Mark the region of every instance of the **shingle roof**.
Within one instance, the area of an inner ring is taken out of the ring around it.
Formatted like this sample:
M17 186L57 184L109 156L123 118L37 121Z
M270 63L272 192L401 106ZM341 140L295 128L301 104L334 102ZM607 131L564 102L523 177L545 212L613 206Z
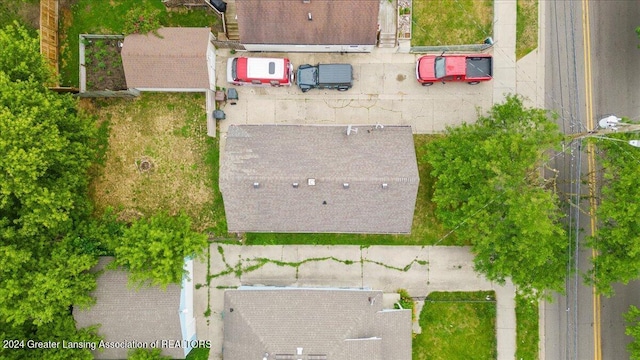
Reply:
M238 25L240 33L240 42L247 44L265 44L334 45L375 45L378 25L379 0L310 0L308 4L300 0L236 0ZM313 20L307 20L310 12Z
M182 336L179 316L180 294L180 287L176 285L169 285L166 291L156 288L142 288L138 290L129 288L127 284L127 272L119 270L106 270L97 278L97 288L92 295L96 300L96 304L86 310L74 308L73 315L79 328L99 324L98 334L104 337L104 341L120 342L125 341L135 341L149 344L158 340L181 340ZM127 359L127 348L107 348L103 352L93 351L95 359ZM184 352L182 348L164 348L162 354L174 358L184 358ZM103 269L114 258L102 257L95 270Z
M347 135L347 126L242 125L229 127L220 172L220 188L223 196L229 232L238 231L382 233L410 233L419 180L411 126L386 126L380 129L373 126L353 126L351 134ZM315 179L315 185L309 185L309 179Z
M209 41L210 28L160 28L157 36L151 33L145 35L133 34L125 37L124 43L121 53L128 88L189 88L206 89L210 87L206 55Z
M226 290L225 295L223 356L225 360L295 359L314 360L411 360L411 310L382 310L382 291L358 290L303 289L289 288L274 289L268 288ZM299 355L298 348L302 349Z

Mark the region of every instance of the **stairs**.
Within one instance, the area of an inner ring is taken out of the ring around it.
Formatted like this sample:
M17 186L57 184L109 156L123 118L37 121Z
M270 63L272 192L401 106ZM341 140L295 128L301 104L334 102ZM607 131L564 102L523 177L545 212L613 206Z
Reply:
M236 13L236 4L234 0L227 0L227 6L226 11L224 14L226 26L226 31L228 40L235 41L239 41L239 30Z
M381 33L379 39L378 43L378 47L383 48L394 48L396 45L396 38L395 33Z

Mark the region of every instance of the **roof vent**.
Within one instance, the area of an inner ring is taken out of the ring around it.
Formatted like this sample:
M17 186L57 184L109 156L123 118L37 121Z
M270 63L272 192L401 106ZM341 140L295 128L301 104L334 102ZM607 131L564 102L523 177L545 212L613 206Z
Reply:
M312 16L311 12L308 12L308 20L311 21L312 21Z
M260 183L258 182L254 182L253 185L254 188L256 189L260 187Z
M299 183L297 182L293 182L295 183L292 183L293 188L298 188L299 187Z
M387 189L388 188L388 184L386 183L382 183L382 189Z
M343 183L343 187L344 189L348 189L349 187L349 183Z
M316 184L316 179L314 178L309 178L308 181L308 185L311 186L315 186Z
M358 129L357 128L353 128L352 125L348 125L346 135L351 135L351 133L357 133Z
M303 3L308 4L309 4L311 0L302 0Z

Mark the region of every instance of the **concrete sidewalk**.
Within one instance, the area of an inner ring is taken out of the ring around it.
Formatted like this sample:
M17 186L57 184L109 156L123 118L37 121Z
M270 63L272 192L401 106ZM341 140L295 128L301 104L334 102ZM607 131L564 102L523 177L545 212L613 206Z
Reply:
M411 246L375 246L364 248L357 246L249 246L212 244L209 272L211 282L209 287L203 286L195 291L195 314L203 314L210 305L210 317L197 316L197 328L198 338L212 341L211 359L220 359L223 339L222 317L224 289L245 285L289 286L300 287L341 287L368 288L390 292L404 287L412 297L423 297L434 291L468 291L495 290L497 305L497 338L498 360L513 359L515 352L515 332L514 287L510 282L502 286L488 281L473 271L473 256L467 247ZM207 263L195 263L195 284L206 284Z

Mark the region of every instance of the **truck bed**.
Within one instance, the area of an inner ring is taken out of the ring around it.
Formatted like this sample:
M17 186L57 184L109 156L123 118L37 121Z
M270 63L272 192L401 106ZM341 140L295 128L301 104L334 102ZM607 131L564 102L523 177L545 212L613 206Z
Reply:
M352 76L352 69L351 65L347 64L318 64L318 75L319 77L318 82L321 84L337 84L350 83Z
M468 57L466 60L466 68L467 66L466 76L467 80L475 78L492 78L492 57Z

